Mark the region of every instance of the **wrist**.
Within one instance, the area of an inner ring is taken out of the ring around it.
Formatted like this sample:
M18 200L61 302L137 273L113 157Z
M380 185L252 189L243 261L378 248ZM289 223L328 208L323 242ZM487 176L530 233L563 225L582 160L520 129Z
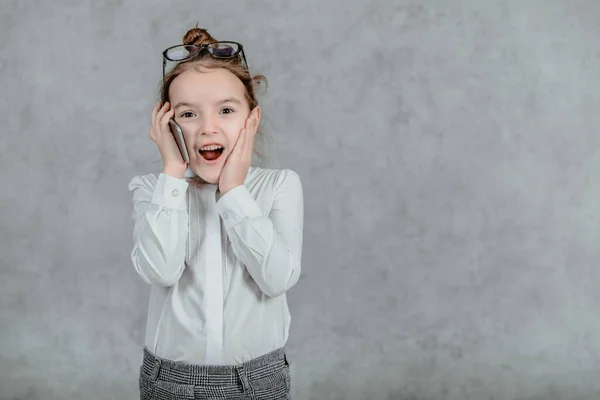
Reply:
M241 184L239 184L225 187L221 189L220 190L221 194L223 195L230 191L231 190L235 188L243 185L243 183Z
M185 174L185 169L172 167L165 166L163 169L162 173L176 178L179 179L183 179Z

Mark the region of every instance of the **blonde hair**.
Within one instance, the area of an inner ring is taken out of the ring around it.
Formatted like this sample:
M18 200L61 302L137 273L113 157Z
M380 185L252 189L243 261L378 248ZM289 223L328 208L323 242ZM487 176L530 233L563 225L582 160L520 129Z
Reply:
M227 59L222 59L214 58L205 52L200 52L199 54L188 60L180 62L172 69L166 73L160 85L160 96L162 105L169 100L169 90L172 83L176 77L187 71L192 70L200 71L221 68L226 69L237 77L242 83L245 89L245 99L251 111L259 105L256 96L256 91L263 83L267 86L266 78L262 75L258 75L252 76L246 67L241 61L239 57ZM217 41L205 29L196 27L187 31L182 40L184 45L192 45L209 44ZM256 158L256 164L262 166L268 162L268 158L266 152L266 146L269 138L263 130L261 122L255 136L254 154Z

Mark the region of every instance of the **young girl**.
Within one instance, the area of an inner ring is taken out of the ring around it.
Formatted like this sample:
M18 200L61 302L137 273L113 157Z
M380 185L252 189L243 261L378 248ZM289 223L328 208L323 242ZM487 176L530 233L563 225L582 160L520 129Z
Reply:
M258 80L249 74L242 46L234 42L218 42L202 29L194 28L187 32L182 45L170 47L163 54L162 101L152 109L151 139L156 143L163 161L162 173L134 177L128 186L133 195L134 246L131 255L133 264L141 279L151 286L143 359L139 380L141 399L290 399L289 361L284 350L291 321L285 294L297 281L300 275L303 234L303 193L299 176L291 170L265 169L251 166L255 138L262 114L255 98L254 84ZM189 156L189 164L185 162L168 125L171 118L182 128ZM167 60L177 63L171 71L164 71Z

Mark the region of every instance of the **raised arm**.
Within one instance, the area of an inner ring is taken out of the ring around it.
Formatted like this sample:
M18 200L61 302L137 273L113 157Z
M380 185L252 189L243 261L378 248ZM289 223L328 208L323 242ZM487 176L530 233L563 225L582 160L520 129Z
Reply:
M235 255L246 267L248 271L263 293L271 297L283 294L297 282L300 275L303 237L303 192L300 178L296 172L286 169L281 172L277 180L273 206L268 216L263 216L257 203L246 187L242 185L228 191L216 204L222 218Z
M133 213L132 218L134 223L133 238L133 249L131 253L131 258L136 271L147 284L168 287L177 282L183 272L188 232L187 192L189 184L185 181L162 173L157 176L153 174L135 177L130 182L129 189L133 194Z

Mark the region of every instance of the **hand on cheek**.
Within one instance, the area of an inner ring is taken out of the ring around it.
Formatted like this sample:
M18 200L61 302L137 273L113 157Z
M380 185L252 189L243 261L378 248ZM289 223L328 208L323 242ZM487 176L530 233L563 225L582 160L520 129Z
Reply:
M219 189L222 194L226 193L230 190L238 186L243 185L251 163L254 144L254 139L258 126L257 119L252 113L246 120L244 126L241 130L237 140L225 163L219 179Z

